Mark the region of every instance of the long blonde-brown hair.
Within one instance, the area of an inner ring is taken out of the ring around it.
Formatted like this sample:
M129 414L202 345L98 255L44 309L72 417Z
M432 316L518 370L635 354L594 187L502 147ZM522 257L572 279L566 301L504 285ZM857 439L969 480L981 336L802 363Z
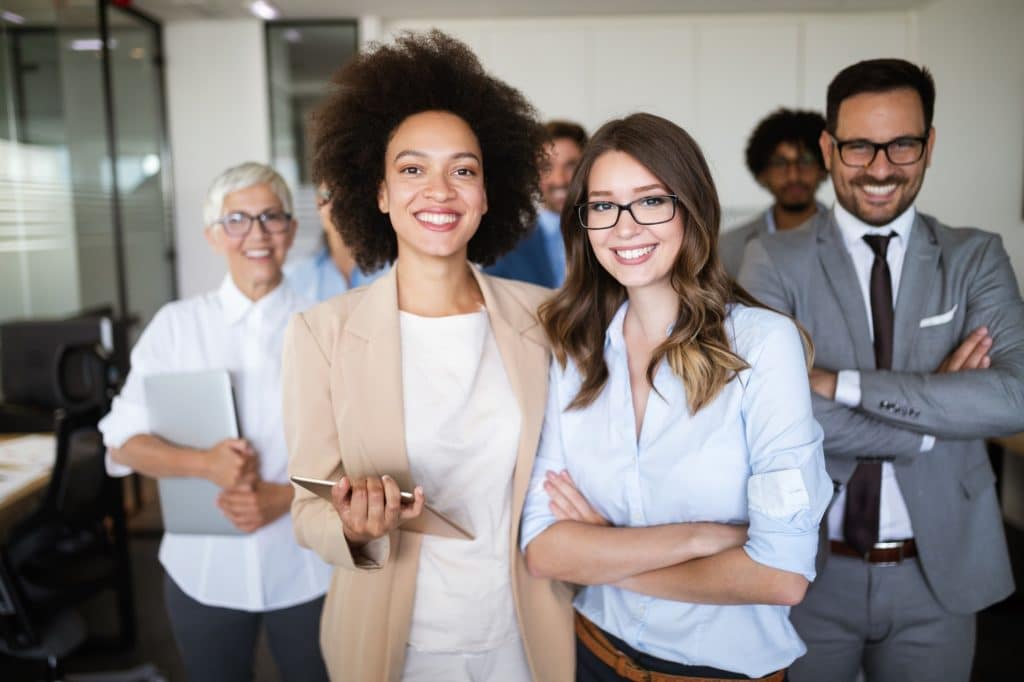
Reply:
M609 378L604 355L604 335L616 312L627 297L626 289L598 263L575 208L587 199L589 174L596 159L608 151L625 152L646 167L677 197L684 226L683 241L671 272L671 284L678 296L679 305L675 324L668 338L654 350L646 375L652 386L655 372L663 358L684 383L692 414L712 402L726 384L750 365L731 349L725 325L728 304L737 303L764 308L727 274L716 253L721 210L712 176L698 144L680 126L652 114L640 113L605 123L589 142L570 185L560 220L567 260L565 285L538 312L556 358L563 367L571 357L581 375L583 384L568 408L583 408L593 403ZM809 363L812 350L809 339L801 328Z

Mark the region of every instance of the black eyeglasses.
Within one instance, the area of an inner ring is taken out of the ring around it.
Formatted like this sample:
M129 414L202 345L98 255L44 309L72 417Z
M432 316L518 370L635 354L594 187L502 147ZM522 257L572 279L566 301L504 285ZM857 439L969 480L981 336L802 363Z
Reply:
M674 219L678 200L677 195L657 195L639 198L627 204L619 204L607 201L596 201L583 203L576 206L581 226L588 230L600 230L612 228L616 225L623 210L628 211L636 223L642 225L652 225L667 222Z
M264 230L271 234L286 233L291 227L292 214L281 211L267 211L255 216L239 211L234 211L214 221L212 225L219 224L228 236L239 238L245 237L251 229L254 222L259 222Z
M789 167L794 167L799 171L811 170L820 168L820 164L814 156L807 154L803 154L795 158L787 158L780 155L772 156L768 161L766 165L766 169L771 172L775 172L779 173L788 171Z
M911 165L918 162L922 158L927 140L927 136L902 136L883 143L877 143L862 139L842 140L832 136L833 142L839 153L840 159L844 165L851 167L866 168L872 164L879 150L883 150L889 162L894 165Z

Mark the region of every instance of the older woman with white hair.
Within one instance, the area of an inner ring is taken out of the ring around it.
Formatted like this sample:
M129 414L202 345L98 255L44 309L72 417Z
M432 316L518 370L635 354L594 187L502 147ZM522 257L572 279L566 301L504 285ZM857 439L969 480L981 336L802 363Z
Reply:
M318 644L319 621L330 570L313 552L297 546L288 510L294 493L286 474L287 455L281 419L280 360L284 330L290 317L312 303L291 290L284 281L282 267L295 234L291 192L275 170L258 163L245 163L223 172L211 185L204 207L205 236L211 248L224 258L229 273L215 291L165 305L146 328L132 352L130 375L100 427L108 450L108 472L123 476L133 471L152 477L200 477L220 486L219 509L244 534L232 536L165 533L158 556L165 570L165 599L172 627L191 682L252 679L255 645L261 624L266 626L269 644L283 679L322 680L327 679ZM178 447L150 433L143 384L147 375L226 368L231 375L242 439L227 439L206 450Z

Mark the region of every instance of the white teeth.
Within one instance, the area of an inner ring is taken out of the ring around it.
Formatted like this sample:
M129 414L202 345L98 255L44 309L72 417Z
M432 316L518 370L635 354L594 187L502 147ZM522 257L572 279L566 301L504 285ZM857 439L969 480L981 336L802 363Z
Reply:
M617 255L622 259L627 260L634 260L642 257L653 251L655 247L654 245L644 247L624 250L614 250Z
M444 225L453 223L458 220L458 215L451 213L434 213L422 212L416 214L416 218L425 222L437 225Z
M262 258L266 257L270 255L270 251L267 249L261 249L257 250L249 250L245 251L245 256L252 258Z
M888 194L896 188L895 184L881 186L875 185L862 185L863 189L868 193L874 195L879 195L879 196Z

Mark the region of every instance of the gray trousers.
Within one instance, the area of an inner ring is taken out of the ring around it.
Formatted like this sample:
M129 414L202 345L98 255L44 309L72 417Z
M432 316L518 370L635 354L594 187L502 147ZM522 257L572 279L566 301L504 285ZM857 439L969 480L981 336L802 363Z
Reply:
M975 614L950 614L935 599L915 558L894 566L872 565L855 558L833 555L810 587L803 602L791 611L791 620L809 650L788 669L792 682L853 682L862 668L868 682L967 682L970 678L975 642Z
M186 594L165 574L164 589L166 606L173 633L183 660L190 682L248 682L253 679L253 664L260 625L265 624L270 650L279 670L281 680L301 682L326 682L328 678L319 645L319 627L324 597L292 607L264 612L253 612L203 605Z

